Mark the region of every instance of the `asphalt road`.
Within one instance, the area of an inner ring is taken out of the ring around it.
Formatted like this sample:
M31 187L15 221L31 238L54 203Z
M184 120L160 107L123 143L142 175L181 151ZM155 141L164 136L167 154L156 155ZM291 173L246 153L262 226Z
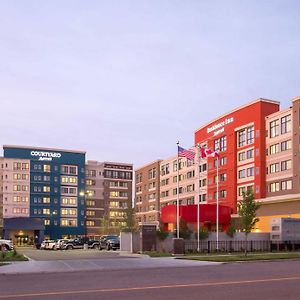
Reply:
M290 261L233 263L211 266L176 268L130 269L130 264L126 270L78 272L64 273L36 274L0 275L0 299L99 299L104 300L108 299L165 300L190 299L221 300L228 299L233 300L264 299L280 300L285 299L291 300L300 298L300 261Z

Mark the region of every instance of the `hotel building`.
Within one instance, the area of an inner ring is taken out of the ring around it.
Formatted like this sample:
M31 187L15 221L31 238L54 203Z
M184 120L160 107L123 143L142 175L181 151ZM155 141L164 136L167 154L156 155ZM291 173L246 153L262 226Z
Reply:
M195 146L199 145L219 152L219 159L209 157L206 159L207 163L207 170L205 174L200 175L207 183L206 192L201 193L201 197L205 197L208 204L215 204L217 196L217 164L219 167L219 204L230 207L232 214L237 214L237 203L242 197L242 192L248 189L253 190L256 199L262 198L266 197L266 140L265 136L266 128L265 118L270 115L279 111L279 102L265 99L259 99L237 108L226 114L221 116L209 123L196 130L195 135Z
M85 199L84 195L85 187L85 152L68 150L35 147L13 146L3 146L4 150L4 157L0 158L0 172L1 176L0 187L1 192L0 197L0 201L3 205L4 238L12 238L13 240L24 244L45 238L55 239L65 237L70 237L84 234L85 230Z
M132 188L133 168L132 164L112 162L106 162L88 161L86 165L86 215L87 233L89 236L93 236L108 233L106 231L117 233L121 227L126 227L126 209L132 207Z
M295 97L292 102L292 106L287 109L270 114L265 118L266 126L266 197L258 199L262 204L258 212L260 220L257 227L261 231L270 231L270 222L272 218L291 217L296 218L300 218L300 148L300 97Z
M138 224L144 224L146 223L158 225L160 217L159 213L160 211L160 160L157 160L136 170L135 171L135 208L136 220Z

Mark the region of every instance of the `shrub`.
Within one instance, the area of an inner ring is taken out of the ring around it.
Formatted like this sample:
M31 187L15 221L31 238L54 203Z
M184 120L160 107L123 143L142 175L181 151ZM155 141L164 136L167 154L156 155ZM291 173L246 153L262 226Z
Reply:
M236 232L236 230L233 226L229 226L226 232L227 235L232 238Z

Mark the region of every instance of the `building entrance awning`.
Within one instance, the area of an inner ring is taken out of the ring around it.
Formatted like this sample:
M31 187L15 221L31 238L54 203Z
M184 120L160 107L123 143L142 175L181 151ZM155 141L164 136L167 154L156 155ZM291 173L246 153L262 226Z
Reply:
M7 218L3 220L3 226L5 230L45 230L45 226L42 219L38 218L22 217L18 217L20 218Z

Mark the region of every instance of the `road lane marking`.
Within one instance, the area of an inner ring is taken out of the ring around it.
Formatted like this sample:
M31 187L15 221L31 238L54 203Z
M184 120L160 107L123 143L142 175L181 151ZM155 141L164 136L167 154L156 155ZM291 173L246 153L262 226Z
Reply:
M59 291L39 293L16 294L6 295L0 295L0 299L19 298L40 297L47 296L69 295L98 293L135 291L148 290L178 288L205 287L211 286L234 285L242 284L261 283L283 281L300 280L300 276L296 277L292 277L274 278L251 280L234 281L218 282L199 283L185 284L164 285L152 286L147 286L126 288L104 289L83 290L73 291Z

